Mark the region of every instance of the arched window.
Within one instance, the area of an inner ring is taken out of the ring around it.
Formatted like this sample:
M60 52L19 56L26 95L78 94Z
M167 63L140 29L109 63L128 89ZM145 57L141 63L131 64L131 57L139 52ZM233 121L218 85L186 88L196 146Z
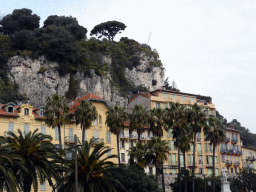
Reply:
M93 120L93 125L98 125L98 115L94 121Z

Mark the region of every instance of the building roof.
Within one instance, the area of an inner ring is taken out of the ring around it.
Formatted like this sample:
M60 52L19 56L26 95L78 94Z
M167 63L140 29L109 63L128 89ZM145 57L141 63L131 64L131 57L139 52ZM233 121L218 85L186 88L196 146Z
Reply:
M17 117L20 115L18 113L20 112L17 110L18 106L16 106L12 103L7 103L9 104L0 104L0 115L6 116L10 116ZM9 106L7 105L12 105L13 109L14 112L12 113L8 113L4 108L5 106Z
M73 105L70 108L70 112L71 114L75 112L75 107L80 106L79 100L86 99L84 100L88 101L103 102L107 107L109 106L107 102L107 101L96 95L92 93L88 94L75 100Z

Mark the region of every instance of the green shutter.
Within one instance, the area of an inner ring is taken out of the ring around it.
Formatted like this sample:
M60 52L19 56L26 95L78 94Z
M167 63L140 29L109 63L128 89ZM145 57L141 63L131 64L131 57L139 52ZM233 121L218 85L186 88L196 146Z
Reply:
M184 155L180 154L180 164L183 165L184 165L183 156Z
M201 154L202 152L201 148L201 144L198 143L197 146L198 150L198 154Z
M211 175L212 173L212 169L210 168L208 168L208 175Z
M210 165L212 165L212 160L213 156L209 156L210 161Z
M169 165L172 165L172 161L171 154L169 154Z
M214 175L218 176L218 168L217 167L215 172L216 174Z
M217 164L217 156L215 156L215 164Z
M172 165L175 165L176 163L176 154L172 154Z

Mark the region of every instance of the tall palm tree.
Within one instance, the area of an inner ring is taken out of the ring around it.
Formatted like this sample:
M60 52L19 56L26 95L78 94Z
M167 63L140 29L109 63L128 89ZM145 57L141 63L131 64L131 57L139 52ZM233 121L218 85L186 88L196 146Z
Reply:
M195 103L195 104L191 106L191 111L189 115L189 119L191 126L193 130L193 142L194 146L195 146L196 142L196 134L199 132L201 132L201 129L205 127L206 122L206 118L204 110L204 108ZM192 178L192 192L195 192L195 149L196 147L193 148L193 161Z
M182 130L182 134L181 134L179 142L180 144L180 148L183 154L184 171L185 188L185 192L187 192L187 182L186 165L186 152L190 150L191 143L191 139L189 139L193 136L192 133L191 127L186 123L184 125L184 129Z
M136 164L136 165L139 169L143 169L148 165L147 152L147 146L145 144L137 142L135 146L130 147L129 152L130 153L128 153L130 157L129 160L129 164L133 165ZM135 161L136 159L136 163Z
M175 140L176 145L178 149L178 179L179 191L181 191L181 184L180 167L180 137L183 131L184 128L185 130L187 118L187 114L184 106L178 103L174 103L173 102L171 111L169 112L172 116L172 129L173 137Z
M215 149L220 142L224 141L225 136L225 132L224 127L221 123L221 122L218 118L214 117L210 117L208 120L208 124L210 125L204 128L204 133L205 131L206 136L205 140L210 141L211 145L213 145L213 161L212 159L213 165L213 174L212 187L212 191L215 192Z
M159 168L163 167L163 163L167 158L167 154L169 154L169 151L170 149L167 141L163 140L161 140L161 137L153 137L147 144L147 148L149 152L149 157L151 157L152 163L153 164L155 165L156 169ZM163 169L161 169L162 179L162 186L164 192L165 190L164 176Z
M110 107L108 112L107 113L106 122L109 128L110 132L116 135L117 143L118 162L120 165L120 155L119 140L119 136L122 130L124 130L124 123L127 119L128 117L127 113L126 113L124 108L122 108L117 105L113 106L115 107Z
M85 141L83 145L78 148L77 163L78 161L78 191L85 192L91 191L89 192L107 191L111 192L116 190L110 185L110 180L107 175L111 170L115 169L114 164L111 159L116 158L116 155L111 155L106 157L107 153L112 150L104 146L104 143L99 143L93 148L92 143L93 145L93 138L89 142ZM64 171L65 169L65 174L60 183L58 187L58 191L69 192L75 192L75 155L73 150L72 159L73 160L65 162Z
M6 132L10 136L6 138L7 143L7 147L12 150L10 151L19 155L24 159L24 164L27 170L21 169L19 170L15 169L15 174L18 174L20 178L19 178L22 183L22 190L25 192L30 192L32 184L33 184L34 191L38 191L38 178L41 184L46 180L55 179L53 180L58 181L59 177L58 173L55 171L54 166L55 163L59 163L63 161L61 157L59 157L55 149L55 145L51 143L52 139L51 135L46 135L41 133L37 133L38 129L33 132L29 132L28 134L24 134L18 129L18 135L12 132Z
M69 112L68 101L65 96L64 96L57 93L56 94L52 94L50 98L49 96L46 101L45 112L46 110L45 116L46 114L46 119L45 123L53 128L57 127L58 128L59 140L59 148L62 149L61 132L61 126L66 122L69 120L67 115L68 115Z
M166 110L165 110L161 108L154 108L154 109L150 111L150 120L149 118L150 125L150 129L153 134L154 135L158 137L163 136L163 130L169 131L169 127L166 123L165 119L170 118L170 117L166 115ZM164 184L164 175L162 175L162 178ZM165 192L165 187L163 184L163 189ZM161 168L163 172L163 165ZM157 169L156 171L156 176L157 174Z
M149 113L148 109L143 107L143 105L135 105L131 114L129 114L130 123L130 127L132 130L136 129L138 136L138 142L141 142L141 134L145 131L147 126L149 126Z
M91 102L88 102L84 99L80 100L78 100L80 105L76 107L75 108L74 116L76 121L76 125L80 124L81 125L82 133L82 143L84 143L85 137L85 130L86 130L90 128L92 123L97 117L97 112L95 107L93 106Z

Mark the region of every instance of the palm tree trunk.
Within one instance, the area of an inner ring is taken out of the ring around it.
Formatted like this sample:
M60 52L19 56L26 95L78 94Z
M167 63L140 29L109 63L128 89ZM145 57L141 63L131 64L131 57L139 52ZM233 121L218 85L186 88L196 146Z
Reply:
M185 154L186 151L183 151L183 155L184 167L184 173L185 187L185 192L187 192L187 181L186 168Z
M136 133L138 134L138 142L141 143L140 136L142 135L140 133Z
M164 178L163 167L163 163L161 168L162 170L161 169L162 175L162 186L163 192L165 192L165 183Z
M181 183L180 168L180 154L179 139L179 135L177 138L178 153L178 184L179 192L181 192Z
M27 174L24 178L23 186L24 192L30 192L31 191L32 183L33 181L32 176Z
M194 141L193 156L193 168L192 173L193 171L192 176L192 192L195 192L195 155L196 141L196 133L194 133Z
M86 129L82 128L82 143L83 145L85 141L85 137L84 139L85 135L85 130ZM82 126L81 125L81 127L82 127Z
M213 174L212 187L213 185L212 191L215 192L215 146L216 148L215 143L213 143L213 155L212 159L213 157L212 163L213 161Z
M119 134L116 135L117 141L117 147L118 159L118 163L120 166L120 154L119 141Z
M158 170L156 165L155 167L155 178L157 185L158 183L157 170Z
M61 129L59 124L58 128L59 136L59 145L60 149L62 149L62 145L61 136Z

